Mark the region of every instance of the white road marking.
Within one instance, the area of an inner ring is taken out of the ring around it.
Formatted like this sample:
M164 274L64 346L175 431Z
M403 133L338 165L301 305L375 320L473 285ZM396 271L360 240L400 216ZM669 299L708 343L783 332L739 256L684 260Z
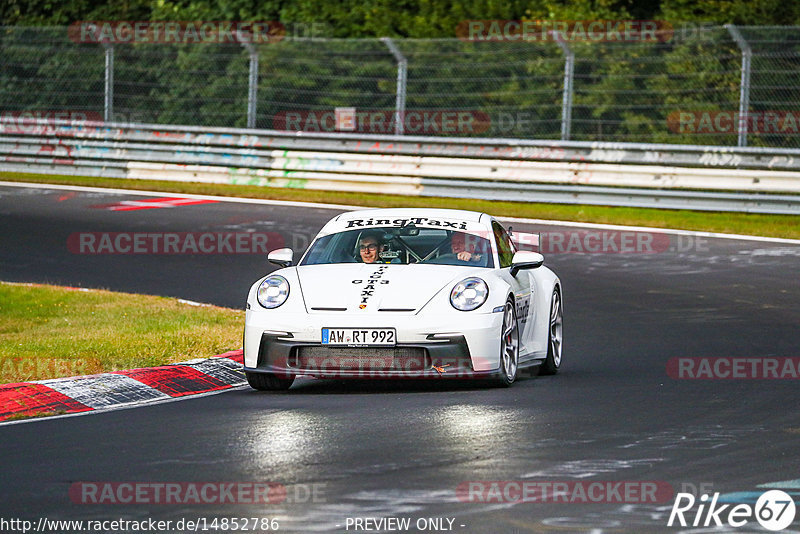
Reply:
M355 210L373 208L369 206L362 206L262 199L176 193L171 193L163 191L148 191L80 186L0 181L0 186L41 189L50 189L102 193L146 196L172 194L187 198L224 202L265 205L301 207L336 210ZM752 241L800 245L800 239L794 239L684 230L653 227L616 225L607 224L508 217L497 216L500 220L522 224L562 226L627 231L637 231L660 232L665 234Z

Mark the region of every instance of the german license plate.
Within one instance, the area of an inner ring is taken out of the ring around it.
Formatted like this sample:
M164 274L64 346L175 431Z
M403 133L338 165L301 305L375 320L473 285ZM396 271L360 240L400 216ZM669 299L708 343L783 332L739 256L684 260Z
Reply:
M394 328L322 328L322 344L333 345L360 346L394 346L396 343L396 333Z

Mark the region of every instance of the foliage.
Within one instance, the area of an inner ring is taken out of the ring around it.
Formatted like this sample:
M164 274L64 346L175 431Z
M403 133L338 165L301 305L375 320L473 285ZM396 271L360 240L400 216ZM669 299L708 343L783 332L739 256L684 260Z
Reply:
M116 2L101 0L5 0L0 7L0 25L65 25L80 20L279 20L285 24L323 22L332 30L329 36L350 38L390 36L394 37L443 38L453 37L454 28L463 20L516 19L541 19L572 20L633 18L639 20L667 20L675 22L698 22L714 24L733 23L743 25L794 25L800 23L800 4L781 0L473 0L245 0L123 0Z
M560 139L565 52L553 42L497 41L473 42L456 38L458 24L467 20L597 20L632 19L673 21L675 33L658 42L569 42L575 57L571 133L573 140L652 142L735 145L736 132L715 135L674 132L668 120L676 111L738 111L742 54L722 23L753 24L791 24L800 22L800 4L766 0L577 0L573 1L421 0L344 0L340 2L313 0L130 0L110 4L92 0L68 0L64 2L8 0L0 8L4 23L30 26L6 26L0 34L0 111L83 110L104 113L104 47L70 41L63 25L75 20L282 21L287 31L285 40L258 45L257 128L280 128L286 112L331 114L337 106L391 114L395 108L398 72L396 60L378 36L392 36L407 60L406 110L468 111L490 117L491 128L453 132L421 131L425 134ZM239 44L135 44L114 44L113 119L123 121L234 127L247 126L249 51ZM755 27L741 27L753 47L750 111L796 110L800 68L800 29ZM763 134L751 133L748 145L798 146L799 135Z

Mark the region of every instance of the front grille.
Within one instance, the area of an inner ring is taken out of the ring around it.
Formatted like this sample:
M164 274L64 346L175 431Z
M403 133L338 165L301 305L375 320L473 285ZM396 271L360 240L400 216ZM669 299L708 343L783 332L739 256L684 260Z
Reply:
M343 347L303 346L295 349L289 362L291 366L299 370L342 371L419 371L429 368L428 357L426 349L421 347Z

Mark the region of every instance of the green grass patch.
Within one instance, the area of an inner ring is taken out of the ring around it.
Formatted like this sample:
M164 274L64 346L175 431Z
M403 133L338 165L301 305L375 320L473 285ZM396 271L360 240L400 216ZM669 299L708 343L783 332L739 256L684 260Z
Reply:
M87 186L238 197L340 204L369 207L433 207L462 209L485 212L495 216L515 217L653 227L800 239L800 226L797 216L659 209L496 201L435 197L412 197L380 194L324 191L243 185L213 184L53 175L0 172L0 180Z
M199 306L183 303L171 298L96 290L85 291L54 286L13 284L2 282L0 286L0 383L20 382L160 365L215 355L240 348L244 321L244 311L211 306Z
M60 410L58 411L51 411L41 412L30 414L19 413L11 415L5 418L4 421L17 421L38 418L48 417L60 415L63 415L67 413L65 410Z

